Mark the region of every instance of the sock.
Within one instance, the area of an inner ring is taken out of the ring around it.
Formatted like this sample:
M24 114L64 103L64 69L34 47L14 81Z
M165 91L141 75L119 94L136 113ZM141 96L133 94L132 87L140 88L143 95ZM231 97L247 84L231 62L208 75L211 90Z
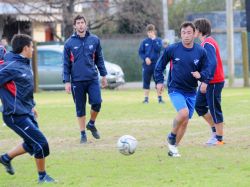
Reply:
M148 101L149 99L150 98L146 97L145 96L144 101Z
M213 133L217 132L216 131L216 129L213 125L213 127L211 127Z
M219 141L223 141L223 136L217 135L216 134L216 139Z
M162 101L162 96L158 96L158 101Z
M85 136L86 132L85 134L85 130L84 130L82 131L81 132L81 136Z
M175 145L176 143L176 134L175 134L171 132L168 136L169 140L170 140L170 144Z
M95 125L95 121L94 121L90 119L89 124L90 126L94 126Z
M3 155L2 156L2 160L5 162L9 163L9 162L13 159L9 157L7 153Z
M46 175L46 171L41 171L43 172L38 172L39 178L41 181Z

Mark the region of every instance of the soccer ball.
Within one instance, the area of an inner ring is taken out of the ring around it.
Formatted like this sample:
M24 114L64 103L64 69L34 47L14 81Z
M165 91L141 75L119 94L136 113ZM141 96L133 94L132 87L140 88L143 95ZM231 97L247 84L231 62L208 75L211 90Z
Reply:
M136 149L138 141L137 143L137 141L133 136L129 135L124 135L119 138L117 143L117 147L120 153L126 155L130 155L134 153Z

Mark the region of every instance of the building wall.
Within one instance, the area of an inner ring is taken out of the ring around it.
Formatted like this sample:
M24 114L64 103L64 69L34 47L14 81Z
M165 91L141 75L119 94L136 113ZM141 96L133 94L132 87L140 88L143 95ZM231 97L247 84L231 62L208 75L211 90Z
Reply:
M47 27L52 26L50 23L42 22L34 22L33 25L33 39L38 42L46 42L46 32L45 32ZM61 37L61 24L56 24L55 27L57 36L60 37ZM57 39L54 35L53 39L56 41L57 41Z
M38 22L34 22L33 25L33 39L38 42L45 42L45 27L44 23Z

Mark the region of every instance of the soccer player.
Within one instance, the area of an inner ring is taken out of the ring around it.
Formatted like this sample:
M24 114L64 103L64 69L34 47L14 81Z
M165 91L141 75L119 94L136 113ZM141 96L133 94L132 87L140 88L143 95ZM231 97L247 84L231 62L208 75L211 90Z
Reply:
M0 65L4 63L4 55L6 54L6 50L3 44L0 42ZM4 111L3 110L3 108L0 102L0 112Z
M210 66L209 64L210 75L212 79L208 84L203 82L201 83L200 88L197 94L197 98L195 106L195 109L198 115L203 117L207 122L211 126L212 134L210 138L206 143L208 145L224 145L223 138L223 114L221 106L221 96L222 90L224 86L224 74L222 61L221 59L219 47L217 43L214 38L210 36L211 34L211 25L209 20L203 18L201 19L196 19L194 22L196 29L196 36L202 41L201 46L205 48L207 52L208 59Z
M101 47L99 38L91 33L87 30L87 23L85 17L78 14L74 19L74 24L75 32L65 43L64 48L64 52L63 81L65 84L65 89L68 94L72 91L73 98L75 103L77 117L81 136L80 143L87 143L87 138L85 130L86 112L86 106L87 94L88 96L88 100L91 106L90 119L86 127L89 131L90 130L94 138L100 139L100 135L96 128L95 123L98 114L101 108L101 101L102 103L101 92L99 83L99 79L97 67L102 77L102 87L107 87L107 81L106 77L107 73L104 63L104 60Z
M139 55L143 62L142 65L143 83L144 95L145 97L143 103L145 104L149 103L149 95L151 78L153 77L154 80L154 69L157 61L160 55L162 48L162 42L160 38L156 36L156 30L154 25L153 24L149 24L146 28L148 37L141 42L139 49ZM162 94L160 90L157 91L158 99L158 103L164 103L163 99L162 98Z
M206 51L199 45L194 43L195 28L192 22L184 22L180 27L180 32L182 41L168 46L164 51L162 55L159 59L156 65L154 74L157 85L157 90L162 90L164 86L163 84L164 78L163 73L166 66L170 61L170 70L168 80L168 93L171 101L177 112L177 114L173 121L173 125L171 133L167 137L169 150L168 155L174 157L180 157L180 155L177 146L180 142L186 130L188 122L191 118L193 114L196 96L196 89L198 85L198 81L208 82L209 75L206 65Z
M49 154L49 145L44 135L39 129L37 121L36 122L37 113L35 109L35 103L33 99L33 91L34 87L33 82L33 75L29 59L32 58L33 46L32 39L27 35L19 34L14 36L11 43L13 51L6 54L4 59L4 63L0 65L0 95L3 106L3 119L6 125L14 131L18 135L23 138L23 142L8 152L0 156L0 162L9 174L14 175L15 172L10 162L17 156L27 153L34 155L39 176L38 183L53 183L56 181L46 173L45 166L45 159Z

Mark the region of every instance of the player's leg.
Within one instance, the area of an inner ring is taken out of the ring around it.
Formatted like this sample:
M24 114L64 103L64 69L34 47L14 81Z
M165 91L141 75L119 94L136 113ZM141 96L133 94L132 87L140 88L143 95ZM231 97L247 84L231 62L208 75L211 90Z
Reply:
M143 73L142 71L143 79L143 83L144 95L144 99L143 103L145 104L149 103L149 99L150 85L151 78L150 67L145 66L144 68L143 66Z
M190 119L192 118L194 111L196 99L196 95L185 95L185 99L186 103L188 109L187 116L183 122L180 126L180 128L178 130L176 142L177 146L183 137L186 131L189 120Z
M72 84L72 95L74 100L76 111L77 118L80 130L80 143L85 143L87 142L87 138L85 130L86 118L86 83L84 82L75 82L73 83Z
M162 93L164 93L164 91L162 90L157 90L156 88L158 99L158 103L160 104L164 104L165 103L163 99L162 98ZM155 81L154 72L155 65L154 64L152 71L153 80ZM155 83L155 89L156 87L156 81Z
M183 94L177 92L173 92L168 94L172 103L178 113L177 114L173 121L173 125L171 133L169 133L167 137L168 141L169 152L168 155L171 156L176 157L180 156L180 155L176 146L176 140L180 141L186 128L181 126L187 124L185 123L188 119L189 113L185 98ZM182 130L180 130L178 129L182 128Z
M100 112L102 99L101 96L101 91L98 79L93 81L89 82L88 90L89 102L90 106L91 104L90 119L87 125L87 129L90 130L94 138L99 139L100 139L100 135L95 125L95 122L99 112Z
M209 105L210 112L214 122L216 130L216 139L219 141L215 143L220 145L223 144L224 144L223 139L223 125L224 123L223 118L223 114L221 106L221 96L222 90L224 86L224 82L222 83L211 84L211 88L209 91L209 97L210 95L209 102L208 101Z
M195 108L196 112L198 115L203 117L210 127L211 129L211 135L207 142L205 143L208 145L213 145L216 141L216 137L215 139L216 134L215 133L216 131L212 117L208 109L208 103L209 97L208 99L210 86L209 84L207 87L207 93L201 93L199 88L198 90L196 99Z

